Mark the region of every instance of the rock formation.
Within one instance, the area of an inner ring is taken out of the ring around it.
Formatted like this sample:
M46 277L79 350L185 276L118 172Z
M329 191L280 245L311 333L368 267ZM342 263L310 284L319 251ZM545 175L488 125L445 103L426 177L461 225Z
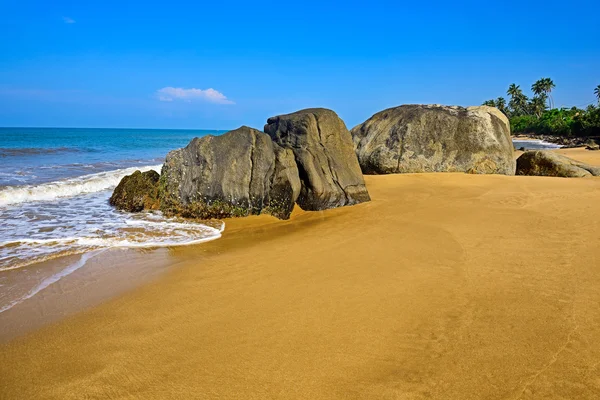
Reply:
M600 176L600 167L594 167L561 155L551 151L543 150L538 150L534 151L528 151L521 155L517 160L517 164L516 175L546 176L559 177L579 177Z
M320 108L302 110L291 114L277 116L269 118L263 130L281 147L292 150L298 167L301 184L301 190L297 202L302 209L314 211L355 204L370 200L356 155L353 148L352 139L343 121L333 111Z
M498 174L515 175L515 163L508 119L496 108L484 106L466 108L453 106L427 105L404 105L379 112L363 123L351 129L355 148L362 171L366 174L408 173L431 172L462 172L482 174Z
M161 175L161 209L168 214L205 219L268 213L281 219L288 219L300 191L300 183L293 153L274 144L268 135L245 126L219 136L208 136L193 139L185 148L173 151L168 154Z
M124 177L115 189L109 201L110 204L121 210L131 212L138 212L144 210L155 210L159 208L159 186L158 184L160 176L156 171L152 170L143 173L138 170L132 174Z

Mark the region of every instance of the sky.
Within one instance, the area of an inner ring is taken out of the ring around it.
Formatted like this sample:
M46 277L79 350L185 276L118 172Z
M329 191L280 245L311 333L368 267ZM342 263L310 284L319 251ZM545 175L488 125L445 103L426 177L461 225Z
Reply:
M518 83L529 95L531 83L542 77L551 77L556 85L553 94L556 106L584 106L595 101L593 90L600 82L600 1L567 1L545 0L489 2L473 1L350 1L338 2L316 1L153 1L0 1L0 126L231 129L244 125L262 129L268 117L310 107L325 107L335 110L350 129L380 110L403 104L428 103L469 106L478 105L488 99L504 96L509 83Z

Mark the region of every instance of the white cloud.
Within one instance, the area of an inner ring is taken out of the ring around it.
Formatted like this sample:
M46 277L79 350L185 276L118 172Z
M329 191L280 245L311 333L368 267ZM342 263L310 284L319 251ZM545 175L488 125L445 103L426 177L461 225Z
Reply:
M63 17L63 19L64 23L69 24L74 24L76 21L71 18L67 17Z
M169 102L176 100L182 100L190 102L196 100L200 100L220 104L236 104L220 92L211 88L205 90L193 88L186 89L184 88L166 87L158 90L156 93L157 98L161 101Z

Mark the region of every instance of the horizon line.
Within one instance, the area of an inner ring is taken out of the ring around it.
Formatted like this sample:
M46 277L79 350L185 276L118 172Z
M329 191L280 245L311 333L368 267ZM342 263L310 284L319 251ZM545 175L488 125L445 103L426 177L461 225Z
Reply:
M133 127L92 127L70 126L0 126L0 129L97 129L124 130L128 129L137 130L178 130L201 131L224 131L224 132L232 130L237 128L229 129L223 129L201 128L155 128Z

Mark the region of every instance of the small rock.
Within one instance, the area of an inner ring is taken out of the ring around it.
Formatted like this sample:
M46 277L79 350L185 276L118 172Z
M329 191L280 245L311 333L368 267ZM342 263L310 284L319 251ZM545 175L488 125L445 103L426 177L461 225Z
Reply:
M587 151L588 150L594 150L592 151L600 150L600 145L595 142L594 140L590 139L585 143Z
M124 177L115 189L108 203L120 210L131 212L139 212L145 210L157 210L159 207L159 197L158 184L160 176L156 171L152 170L143 173L138 170L132 174Z
M517 166L516 175L564 177L577 177L600 176L600 167L596 167L586 164L547 150L538 150L534 151L527 151L517 159Z

